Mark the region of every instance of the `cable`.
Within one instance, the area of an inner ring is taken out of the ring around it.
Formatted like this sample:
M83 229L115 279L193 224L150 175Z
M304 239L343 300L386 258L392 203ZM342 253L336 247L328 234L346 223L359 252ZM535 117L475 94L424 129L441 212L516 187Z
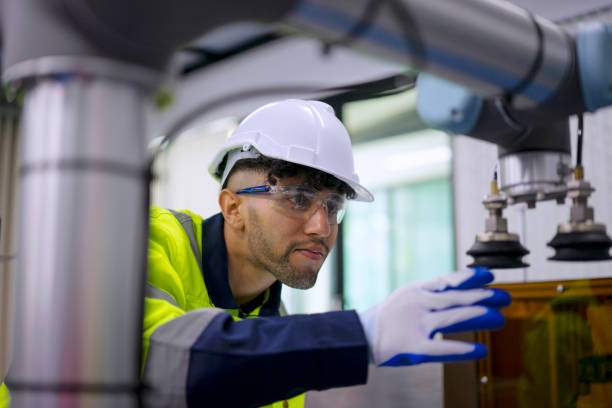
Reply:
M178 135L179 131L186 127L186 125L212 109L243 99L271 95L284 95L298 93L326 93L342 91L346 91L353 100L357 98L365 99L391 95L411 89L415 86L416 76L398 75L381 80L339 87L325 88L306 86L285 86L265 88L259 88L226 95L197 107L180 118L165 132L166 134L153 155L152 162L160 151L168 147ZM417 24L411 24L412 19L410 11L400 0L370 0L366 6L361 16L357 22L340 40L326 44L326 48L338 44L347 45L356 40L365 33L381 10L383 3L388 2L404 34L407 50L412 50L417 57L423 58L425 54L423 45L415 28Z
M370 0L366 6L361 16L353 27L346 32L346 34L337 40L329 41L324 41L323 53L328 56L332 47L338 45L348 46L349 45L364 34L370 27L380 11L380 7L385 0Z
M542 65L544 53L544 34L542 28L537 20L535 15L531 12L527 11L528 14L533 23L536 32L538 44L536 55L529 69L525 75L514 88L506 92L506 96L510 103L514 95L524 90L533 80L535 76L540 69Z
M414 20L408 8L401 0L370 0L366 5L356 23L349 28L338 40L324 41L323 54L328 56L332 46L339 45L348 46L363 36L372 26L379 15L383 5L387 4L391 10L391 14L395 19L400 29L403 33L403 38L406 48L406 53L408 56L413 55L416 59L425 60L425 49L417 29L418 25Z
M416 77L409 77L405 75L397 75L380 80L337 87L326 88L307 86L286 86L257 88L225 95L207 102L195 108L181 117L165 132L166 134L159 146L153 153L152 162L161 150L165 149L177 138L179 133L190 123L196 119L209 111L231 103L246 99L260 96L281 95L300 93L328 93L341 91L354 92L361 92L364 100L368 97L392 95L394 90L389 90L390 86L400 87L402 92L412 89L415 85Z
M578 117L577 143L577 150L576 167L582 166L582 161L583 139L583 131L584 127L583 118L583 114L581 113L577 115Z
M389 2L395 17L404 35L404 41L407 51L412 50L413 55L418 59L425 61L425 48L419 34L417 29L418 25L416 21L414 20L410 11L406 5L402 0L380 0Z
M504 122L512 129L520 133L513 142L514 146L522 143L531 132L531 128L515 119L510 112L510 106L515 95L524 90L532 83L535 76L542 66L544 50L544 36L542 28L537 20L536 16L531 12L527 11L530 18L533 23L537 35L538 45L536 55L528 71L518 84L504 94L494 99L494 104L498 112L501 116Z

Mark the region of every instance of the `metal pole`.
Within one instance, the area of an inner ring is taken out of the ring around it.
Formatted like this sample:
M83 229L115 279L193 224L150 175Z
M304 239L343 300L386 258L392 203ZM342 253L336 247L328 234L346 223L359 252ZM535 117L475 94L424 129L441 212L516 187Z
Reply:
M144 106L152 76L149 71L105 60L63 57L48 57L13 67L12 75L26 80L26 93L23 116L18 264L14 354L7 382L11 390L14 407L130 407L138 404L143 290L145 278L148 211L148 182Z
M6 376L10 360L12 345L11 339L15 293L16 257L16 225L18 204L16 199L17 187L18 146L19 110L16 106L8 105L3 101L0 111L0 381Z

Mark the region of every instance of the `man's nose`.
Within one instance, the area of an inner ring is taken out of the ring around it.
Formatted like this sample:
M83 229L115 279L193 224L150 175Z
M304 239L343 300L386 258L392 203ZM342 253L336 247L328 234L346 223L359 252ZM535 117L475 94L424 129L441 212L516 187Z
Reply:
M305 225L305 233L309 235L316 235L326 237L331 233L331 226L329 225L328 218L327 210L324 206L319 203L316 207L316 209L308 219Z

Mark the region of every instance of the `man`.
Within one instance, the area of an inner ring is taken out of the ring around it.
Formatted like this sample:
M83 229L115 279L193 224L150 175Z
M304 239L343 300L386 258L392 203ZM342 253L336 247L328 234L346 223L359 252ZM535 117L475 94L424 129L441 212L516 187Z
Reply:
M208 170L222 184L218 199L221 213L205 220L195 214L152 208L148 275L143 338L143 378L152 390L146 399L151 405L204 406L303 406L305 391L366 383L368 362L391 366L481 358L487 353L483 346L437 339L434 333L496 328L503 326L503 317L496 309L510 303L506 292L479 288L493 279L489 271L479 269L459 272L423 283L403 286L374 308L359 315L353 311L279 317L281 284L303 289L313 287L319 270L334 244L347 199L373 201L372 195L363 187L355 173L349 135L329 105L315 101L287 100L263 106L247 117L218 152Z

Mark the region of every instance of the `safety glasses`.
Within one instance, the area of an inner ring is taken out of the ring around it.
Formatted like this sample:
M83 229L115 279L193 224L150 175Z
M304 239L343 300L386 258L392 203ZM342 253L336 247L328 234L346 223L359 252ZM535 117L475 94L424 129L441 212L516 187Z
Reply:
M323 193L308 186L300 185L284 185L280 186L260 185L239 190L234 193L239 194L255 194L265 196L274 199L277 208L288 216L299 219L308 220L321 206L325 209L327 216L327 220L330 225L340 224L345 213L345 199L342 195L335 193Z

